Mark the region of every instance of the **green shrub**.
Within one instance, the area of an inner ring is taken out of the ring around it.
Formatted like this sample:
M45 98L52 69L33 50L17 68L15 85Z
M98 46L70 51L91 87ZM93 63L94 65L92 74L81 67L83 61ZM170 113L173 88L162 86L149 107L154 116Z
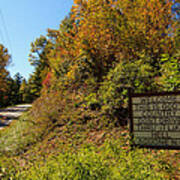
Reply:
M164 179L164 173L160 172L158 161L150 155L145 155L144 150L136 150L130 151L130 149L123 149L124 144L119 141L111 141L105 143L102 147L96 148L92 146L88 145L85 146L76 153L69 151L59 154L59 156L50 158L45 161L35 162L33 167L27 171L17 174L16 179L37 180L43 180L48 179L55 180L60 179L69 180L73 179L74 180L111 180L125 180L143 180L147 179L152 180Z
M116 64L115 68L111 69L108 74L104 77L104 81L99 84L99 89L95 92L89 94L85 99L86 103L89 108L93 110L98 108L105 116L117 125L123 125L127 124L128 108L127 110L128 104L128 90L130 89L135 92L140 92L149 91L155 89L155 85L153 77L154 73L153 68L150 64L147 57L141 57L143 58L132 62L125 63L121 62ZM144 63L144 59L146 59L146 64Z
M178 51L175 55L171 56L170 56L167 54L162 55L161 62L160 60L161 66L160 70L161 76L158 80L157 83L161 88L162 89L168 91L179 90L180 88L180 61L179 59L180 55L180 51Z

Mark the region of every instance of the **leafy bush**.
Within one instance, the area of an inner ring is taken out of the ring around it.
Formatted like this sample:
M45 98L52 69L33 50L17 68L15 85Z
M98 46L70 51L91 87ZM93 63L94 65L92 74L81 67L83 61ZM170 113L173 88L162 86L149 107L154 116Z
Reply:
M87 101L87 105L91 110L93 106L94 107L99 107L100 108L102 113L106 115L106 117L111 119L111 121L116 123L117 124L124 125L127 123L128 109L127 111L128 103L128 90L130 89L135 92L141 92L153 90L156 88L155 83L153 77L155 73L152 66L151 66L149 62L152 61L146 57L142 57L142 59L137 60L133 62L125 63L122 62L115 65L115 68L111 69L108 74L104 77L104 81L100 83L99 88L97 92L91 93L84 99Z
M27 171L17 174L16 178L19 179L33 180L37 180L52 179L50 180L64 179L71 180L69 179L78 180L103 180L107 179L118 180L124 179L131 180L141 180L148 179L152 180L163 179L165 174L159 171L160 169L159 165L157 160L151 156L145 155L143 150L136 150L130 151L130 149L122 149L123 145L120 141L111 141L105 143L102 147L98 148L88 145L85 146L76 153L69 151L60 154L56 157L51 157L45 161L35 162L33 167Z
M162 89L168 91L179 90L180 88L180 61L179 59L180 55L180 51L177 52L177 53L172 56L171 56L167 54L162 55L161 61L160 62L161 64L160 73L163 75L158 79L157 84L159 84Z

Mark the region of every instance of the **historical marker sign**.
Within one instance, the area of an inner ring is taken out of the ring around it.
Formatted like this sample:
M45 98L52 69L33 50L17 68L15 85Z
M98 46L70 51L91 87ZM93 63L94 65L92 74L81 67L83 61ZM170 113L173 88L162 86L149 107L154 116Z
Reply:
M154 148L176 149L180 149L180 92L173 92L169 93L165 92L164 93L130 94L130 129L134 146Z

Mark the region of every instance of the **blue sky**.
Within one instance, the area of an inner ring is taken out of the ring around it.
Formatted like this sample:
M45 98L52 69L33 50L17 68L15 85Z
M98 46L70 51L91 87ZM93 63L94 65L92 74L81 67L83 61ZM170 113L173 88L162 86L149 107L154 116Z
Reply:
M73 4L73 0L15 0L0 0L0 9L2 12L5 22L6 28L7 28L10 41L8 40L7 35L6 37L7 32L4 28L4 24L1 15L0 18L0 43L3 43L7 47L9 51L12 56L12 62L8 69L12 76L18 72L19 72L27 79L30 73L32 73L33 69L30 65L28 61L28 55L30 51L30 43L32 42L41 35L46 35L48 28L58 29L60 23L69 12Z

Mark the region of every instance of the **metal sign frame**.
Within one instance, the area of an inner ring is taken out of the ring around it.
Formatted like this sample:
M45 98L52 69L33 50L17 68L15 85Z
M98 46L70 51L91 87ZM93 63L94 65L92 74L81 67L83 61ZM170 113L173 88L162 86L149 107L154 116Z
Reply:
M180 150L180 143L177 147L177 145L174 146L166 145L167 146L163 145L164 146L158 145L147 145L143 144L145 145L136 144L133 142L134 138L134 125L133 112L133 108L132 99L135 97L146 97L163 96L180 95L180 91L170 92L161 92L155 93L157 92L141 93L132 93L132 92L129 88L129 118L130 122L129 123L130 127L129 128L131 140L131 146L134 147L144 148L161 149L169 149ZM180 104L180 102L177 103ZM180 112L180 109L179 110ZM180 127L180 124L179 125Z

